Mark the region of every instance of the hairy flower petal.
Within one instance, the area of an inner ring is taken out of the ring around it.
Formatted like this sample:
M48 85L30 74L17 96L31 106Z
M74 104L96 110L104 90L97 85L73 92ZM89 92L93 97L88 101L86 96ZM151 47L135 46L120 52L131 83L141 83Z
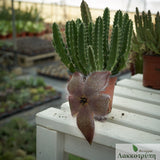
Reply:
M89 106L93 113L98 116L102 116L106 115L109 105L110 101L110 96L107 94L95 94L91 96L88 98L88 100Z
M108 71L104 71L106 72L94 72L89 76L88 77L85 82L84 89L84 94L87 96L94 94L97 92L103 91L107 86L109 81L110 74L112 74Z
M94 116L93 113L90 111L88 106L83 106L83 107L80 111L77 117L77 123L78 127L81 131L85 137L86 139L89 143L90 144L91 144L93 139L94 133L94 127L95 129L94 122L94 118L93 120Z
M83 94L84 82L83 75L81 73L77 72L75 72L72 76L72 77L68 84L67 88L69 92L70 95L79 96L81 96Z
M68 100L69 98L69 103L72 116L76 116L76 115L79 111L81 107L80 100L80 98L75 96L69 96Z

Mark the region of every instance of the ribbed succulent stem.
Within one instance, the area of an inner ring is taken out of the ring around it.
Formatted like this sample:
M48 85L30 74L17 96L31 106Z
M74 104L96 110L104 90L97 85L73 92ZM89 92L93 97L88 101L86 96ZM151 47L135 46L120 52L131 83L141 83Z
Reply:
M93 23L89 23L88 28L88 45L92 45L93 39L92 35L93 33L94 24Z
M88 60L90 68L90 72L96 71L97 69L96 62L95 58L94 51L91 45L89 45L88 48Z
M97 35L94 35L97 37L97 41L96 45L98 46L96 46L97 50L97 60L98 70L103 70L104 62L103 47L103 25L102 18L100 17L98 17L96 21L97 31L96 30Z
M69 68L71 72L77 71L82 73L87 76L89 73L94 71L109 70L114 74L118 73L122 69L126 63L128 57L133 28L131 20L130 21L127 13L123 15L120 10L116 12L113 25L111 37L109 37L110 33L110 12L107 7L104 11L103 17L98 17L95 23L92 22L92 20L89 8L86 2L83 0L81 4L81 9L83 22L79 18L75 21L68 21L66 24L66 44L64 43L58 27L54 22L53 27L53 44L55 48L57 53L60 55L61 59L65 65ZM139 21L138 17L136 21ZM158 23L159 21L158 17L157 19ZM151 25L149 22L147 25Z
M107 70L110 70L111 71L113 66L115 65L118 55L119 49L119 43L120 43L119 39L120 33L120 29L118 25L116 27L115 25L112 31L112 35L111 37L110 48L109 57L107 63Z
M77 40L78 44L77 42L78 46L77 44L78 50L78 54L80 63L82 64L84 69L85 69L85 76L88 72L88 66L89 68L87 61L87 43L86 45L87 38L85 33L85 29L86 29L84 24L82 22L80 26L79 25L78 38L77 37L78 42Z
M74 72L75 70L73 66L72 61L70 57L67 52L67 48L66 50L65 45L62 38L58 27L56 23L54 23L53 26L53 43L56 49L56 52L60 54L59 55L64 64L69 68L71 72Z
M154 55L155 54L159 54L160 56L160 17L158 12L157 12L155 20L155 25L153 24L152 19L152 15L150 11L147 12L149 13L145 13L144 10L140 16L138 8L136 8L136 12L135 19L136 28L137 36L134 37L133 42L133 50L137 50L137 46L142 46L141 42L142 44L143 42L143 46L144 44L142 52L146 54ZM140 49L138 50L141 51ZM141 48L143 47L139 47Z
M82 0L81 7L80 5L81 11L81 15L83 22L87 25L92 22L92 18L91 15L90 10L87 3L83 0Z
M103 18L103 51L104 61L104 65L103 67L105 67L102 69L106 68L108 58L109 50L109 36L110 22L110 12L108 8L107 7L104 11Z

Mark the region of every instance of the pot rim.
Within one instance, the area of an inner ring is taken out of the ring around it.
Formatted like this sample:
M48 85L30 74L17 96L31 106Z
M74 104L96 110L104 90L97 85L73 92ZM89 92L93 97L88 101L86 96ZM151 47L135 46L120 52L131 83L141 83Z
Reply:
M160 55L156 54L157 55L143 55L143 57L160 57Z
M120 73L119 71L118 73L110 76L112 78L117 77L121 74Z
M111 73L110 77L112 77L110 78L117 77L121 74L119 71L118 73L113 75ZM67 70L70 76L71 75L74 74L68 70ZM103 71L102 70L102 72L103 72Z

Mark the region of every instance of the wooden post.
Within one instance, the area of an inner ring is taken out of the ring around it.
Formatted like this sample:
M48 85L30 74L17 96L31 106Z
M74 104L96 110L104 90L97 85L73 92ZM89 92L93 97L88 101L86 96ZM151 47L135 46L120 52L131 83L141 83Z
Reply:
M63 134L46 128L39 126L37 126L37 134L36 138L37 142L37 160L64 160L68 157L67 156L64 152L64 136Z
M14 4L14 0L12 0L12 32L13 40L14 50L15 52L17 48L16 41L16 32L15 21L15 17Z

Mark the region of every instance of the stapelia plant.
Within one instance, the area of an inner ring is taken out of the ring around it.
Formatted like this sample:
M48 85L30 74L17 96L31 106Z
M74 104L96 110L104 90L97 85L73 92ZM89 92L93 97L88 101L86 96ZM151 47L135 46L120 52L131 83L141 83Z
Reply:
M132 22L129 18L127 13L123 14L120 10L116 12L114 19L112 32L109 38L110 18L110 12L108 8L105 9L102 17L98 17L95 22L93 22L88 6L84 1L82 1L81 10L82 20L78 19L75 22L74 20L66 22L65 32L66 36L66 44L63 40L59 29L56 23L53 24L53 44L63 63L68 67L71 72L80 72L87 76L90 72L98 71L107 70L111 71L112 75L117 74L120 70L124 68L129 54L132 34L133 28Z
M77 123L78 127L81 131L87 140L91 145L94 134L94 116L102 116L106 115L108 109L108 105L110 101L110 96L106 94L101 93L108 85L109 78L111 73L107 71L105 72L94 72L90 75L86 77L84 77L81 73L77 72L73 74L71 79L68 84L69 98L69 102L72 116L76 116L77 118Z
M136 9L135 22L136 30L136 34L134 33L132 46L132 50L142 55L142 54L147 55L160 55L160 15L158 11L155 17L155 25L152 20L152 15L149 9L147 14L143 10L142 14L139 14L139 11L137 7Z
M79 128L89 143L91 144L93 139L94 131L94 116L102 116L106 115L110 101L110 96L102 93L103 89L107 87L109 79L110 74L114 75L118 73L125 65L128 58L133 28L132 22L129 18L128 14L123 14L120 10L116 12L114 19L113 25L113 29L110 37L109 38L110 18L110 12L108 8L104 9L103 17L98 17L95 22L93 22L89 8L86 2L83 0L81 4L81 10L82 20L79 19L66 22L65 31L66 39L66 43L64 42L57 24L55 22L53 25L53 44L62 61L73 74L71 79L68 85L69 97L69 101L71 112L73 116L77 116L77 124Z

